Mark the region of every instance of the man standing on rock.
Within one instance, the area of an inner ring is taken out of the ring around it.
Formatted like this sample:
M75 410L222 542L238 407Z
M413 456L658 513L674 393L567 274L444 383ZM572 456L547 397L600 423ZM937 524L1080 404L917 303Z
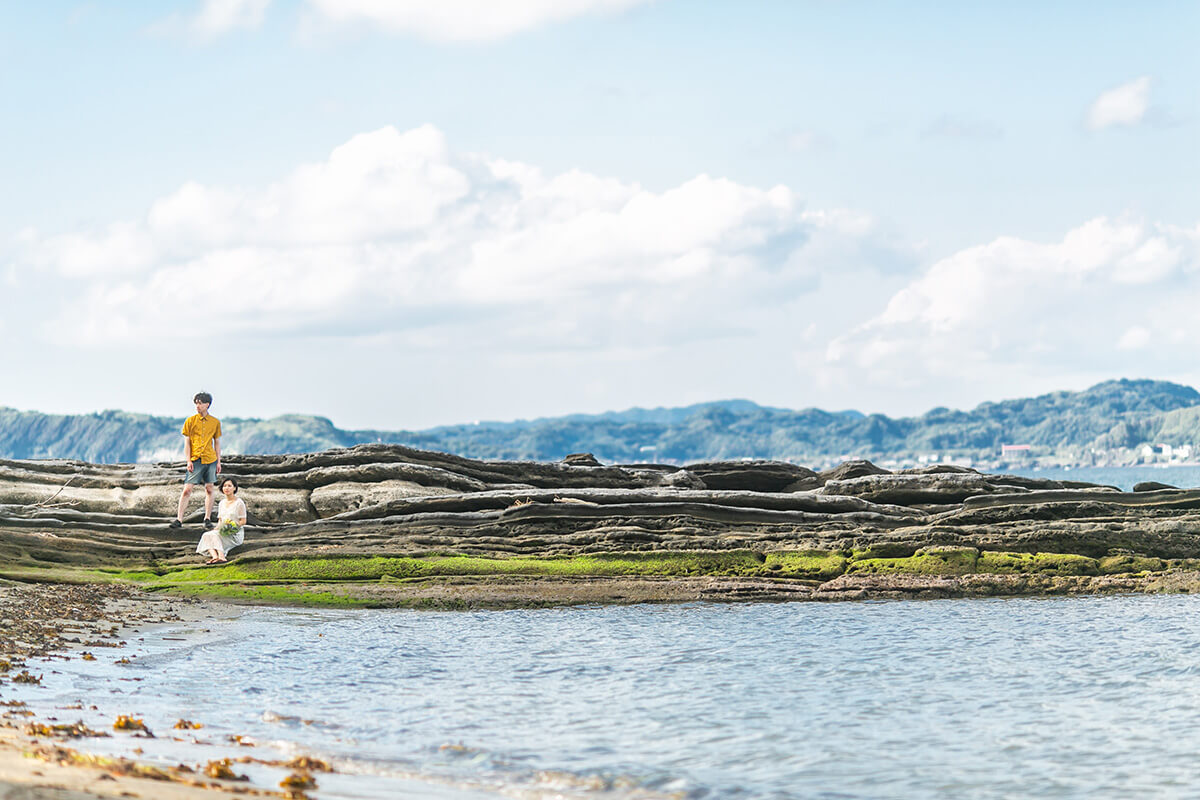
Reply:
M185 438L185 458L187 471L176 518L170 525L171 529L181 527L190 495L195 484L203 484L205 489L204 530L211 530L214 526L211 518L216 478L221 471L219 440L221 436L221 427L218 419L207 414L213 398L206 392L199 392L193 397L197 413L187 418L182 429L182 434Z

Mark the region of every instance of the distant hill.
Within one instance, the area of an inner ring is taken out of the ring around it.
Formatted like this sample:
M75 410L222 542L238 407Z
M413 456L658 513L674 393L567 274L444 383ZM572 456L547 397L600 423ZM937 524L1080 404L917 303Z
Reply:
M938 407L919 417L896 418L853 411L793 410L760 406L744 399L714 402L679 408L631 409L626 411L517 421L454 425L416 431L342 430L324 417L289 415L268 419L222 418L225 452L269 454L310 452L368 442L395 443L478 458L556 460L571 452L592 452L605 462L656 461L674 463L743 458L785 459L813 466L846 457L899 458L928 453L977 459L995 459L1002 444L1028 444L1042 453L1057 453L1081 462L1093 451L1126 451L1147 443L1200 444L1200 391L1164 381L1122 379L1105 382L1080 392L1056 392L1036 397L985 403L968 412ZM0 458L73 458L102 463L182 459L181 417L160 417L114 410L86 415L53 415L0 407Z

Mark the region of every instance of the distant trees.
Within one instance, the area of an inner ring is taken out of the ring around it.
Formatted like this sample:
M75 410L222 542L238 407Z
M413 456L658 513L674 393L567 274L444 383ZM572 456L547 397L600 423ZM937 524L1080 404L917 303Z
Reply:
M1200 393L1189 387L1162 381L1122 380L1104 382L1081 392L1056 392L1037 397L985 403L970 411L936 408L919 417L891 418L881 414L766 408L741 399L670 409L645 409L514 422L453 425L420 431L342 430L323 417L289 415L266 420L225 418L224 452L273 454L308 452L368 442L395 443L478 458L537 460L557 460L572 452L592 452L604 462L658 461L672 463L745 458L791 460L811 466L850 457L902 460L935 454L940 458L997 459L1003 444L1030 444L1037 453L1059 453L1074 459L1097 460L1097 453L1122 453L1126 457L1144 444L1200 445ZM113 411L89 415L51 415L0 408L0 458L76 458L97 462L167 460L182 452L179 434L180 419Z

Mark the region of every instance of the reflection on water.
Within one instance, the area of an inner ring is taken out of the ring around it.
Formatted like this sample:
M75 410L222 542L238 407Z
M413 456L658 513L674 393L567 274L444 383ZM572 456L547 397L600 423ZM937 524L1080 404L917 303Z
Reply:
M309 611L252 608L188 632L189 642L162 641L180 628L147 630L130 667L76 660L47 664L45 686L21 690L40 712L100 725L117 713L138 713L159 735L158 740L99 739L84 746L96 752L144 747L147 757L171 760L217 757L229 734L249 735L261 744L254 753L308 751L334 760L344 774L322 777L317 797L433 797L945 798L1185 796L1200 779L1200 649L1200 599L1187 596L1120 597L813 604L596 607L509 612ZM206 724L190 734L214 744L204 756L163 736L179 716ZM75 701L98 704L99 711L60 710Z

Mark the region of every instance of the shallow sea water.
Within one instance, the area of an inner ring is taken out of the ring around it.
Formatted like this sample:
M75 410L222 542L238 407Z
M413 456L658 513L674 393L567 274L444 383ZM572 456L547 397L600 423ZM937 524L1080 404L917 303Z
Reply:
M1130 492L1133 486L1140 482L1158 482L1181 488L1191 488L1200 486L1200 465L1167 465L1163 464L1120 467L1082 467L1068 468L1058 467L1037 469L1029 468L1016 468L1005 471L1018 475L1055 480L1081 481L1113 486Z
M109 728L117 712L142 716L159 738L144 741L121 734L78 744L90 752L128 753L140 745L144 758L174 764L232 755L308 752L333 760L340 774L320 777L316 797L561 798L1002 798L1191 797L1200 779L1200 598L1188 596L1101 597L830 603L592 607L492 612L326 611L218 607L211 622L144 629L122 651L97 652L98 661L51 661L34 668L44 674L44 686L5 689L29 701L39 716ZM201 747L170 741L171 725L180 717L202 722ZM257 786L270 786L285 773L249 767ZM226 741L233 734L253 736L258 748L240 748ZM120 655L136 655L128 667L113 664Z

